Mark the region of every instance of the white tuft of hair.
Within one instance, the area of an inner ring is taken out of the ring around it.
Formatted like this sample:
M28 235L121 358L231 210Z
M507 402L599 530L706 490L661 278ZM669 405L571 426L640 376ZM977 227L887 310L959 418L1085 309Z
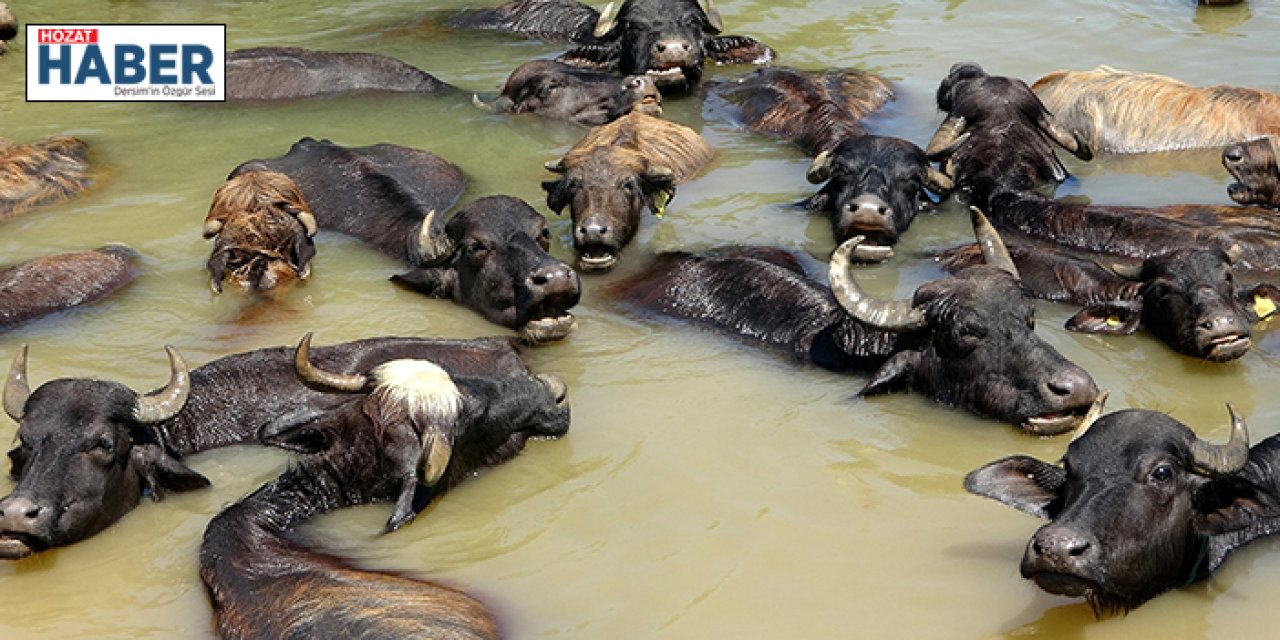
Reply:
M387 362L374 368L370 373L376 387L376 393L392 404L402 406L410 416L419 416L437 426L454 424L462 411L463 399L459 389L446 371L434 363L424 360L402 359Z

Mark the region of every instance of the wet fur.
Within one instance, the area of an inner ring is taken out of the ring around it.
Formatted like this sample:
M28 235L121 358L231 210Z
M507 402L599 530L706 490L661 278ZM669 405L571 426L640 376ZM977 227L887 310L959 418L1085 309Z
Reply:
M77 138L63 136L28 144L15 144L0 138L0 222L22 214L33 208L63 201L83 191L89 185L88 144Z
M297 218L300 213L313 214L295 183L287 176L278 172L264 170L246 172L232 177L215 192L205 221L206 229L212 221L222 225L213 236L215 245L207 265L214 291L220 290L223 279L229 275L246 288L264 290L309 274L311 258L316 254L314 244Z
M363 92L387 92L435 94L449 90L449 86L427 73L395 58L367 53L316 51L292 47L261 47L228 52L226 63L227 101L263 101L295 99L316 96Z
M138 275L138 254L125 245L109 245L95 250L65 253L37 258L13 266L0 266L0 331L43 316L97 301L124 287Z

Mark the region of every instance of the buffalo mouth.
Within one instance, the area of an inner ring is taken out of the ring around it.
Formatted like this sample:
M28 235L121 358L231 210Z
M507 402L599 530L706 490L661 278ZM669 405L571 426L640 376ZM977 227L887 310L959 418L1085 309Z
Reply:
M1098 592L1098 585L1094 581L1075 575L1053 571L1038 571L1023 576L1033 581L1043 590L1049 593L1069 597L1078 597L1090 599Z
M684 67L678 64L666 64L645 70L645 75L652 79L657 86L662 87L687 87L690 83L689 75Z
M1044 436L1050 436L1062 434L1075 428L1087 413L1089 407L1088 405L1064 410L1047 412L1029 417L1020 425L1023 430L1033 435Z
M533 308L528 320L518 330L520 337L529 344L536 344L564 339L577 327L576 318L566 310L576 301L576 294L572 296L555 295L547 297Z
M1214 362L1223 362L1233 360L1241 357L1251 349L1252 343L1250 336L1236 334L1231 334L1215 338L1208 343L1203 350L1205 359Z
M28 534L13 532L0 533L0 559L17 560L31 555L48 547L40 539Z
M617 257L613 252L601 250L581 253L578 258L578 265L581 270L588 272L602 272L607 271L614 267L617 261Z

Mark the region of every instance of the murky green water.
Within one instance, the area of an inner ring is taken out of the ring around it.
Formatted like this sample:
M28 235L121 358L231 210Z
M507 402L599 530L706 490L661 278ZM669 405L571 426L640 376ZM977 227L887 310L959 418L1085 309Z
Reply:
M579 330L569 341L528 354L534 368L559 373L569 384L575 414L570 435L557 442L533 442L520 458L457 489L409 529L377 539L387 508L369 507L326 518L319 531L327 546L368 562L461 587L489 602L510 638L925 637L1271 638L1280 591L1280 543L1265 540L1237 554L1210 581L1164 595L1125 617L1096 622L1085 604L1044 594L1018 578L1017 561L1036 520L961 491L965 471L1016 451L1056 460L1066 440L1037 440L908 395L852 400L862 380L799 367L696 330L641 321L615 314L595 294L612 276L585 278ZM89 195L0 225L0 262L123 240L142 252L144 273L130 288L100 304L0 334L0 355L29 342L33 383L61 376L104 376L149 389L168 376L161 345L173 343L195 364L249 348L290 343L310 329L321 343L388 334L468 337L500 332L469 311L398 290L383 281L397 266L351 241L321 234L313 279L274 310L239 323L241 300L209 295L202 266L209 248L199 231L211 195L230 169L248 158L279 155L300 136L327 137L349 146L391 142L432 150L459 164L470 177L467 199L494 193L517 194L542 208L541 165L574 143L582 130L533 118L496 117L473 109L464 95L435 99L400 97L322 99L285 105L28 104L23 101L25 43L0 59L0 136L21 141L68 133L89 139L102 176ZM1280 9L1263 0L1239 8L1197 9L1190 0L971 0L892 2L726 2L720 7L730 31L754 35L776 47L783 63L808 69L854 66L894 79L900 99L869 122L870 129L925 143L940 119L931 101L938 82L955 60L977 60L992 72L1032 79L1055 68L1091 68L1098 64L1165 73L1199 84L1222 82L1279 90L1274 62L1280 58ZM0 638L197 638L210 636L209 611L196 571L195 551L209 517L280 471L284 455L244 446L192 458L215 487L142 507L93 540L0 568ZM518 63L558 49L487 34L449 32L433 24L468 2L141 1L21 0L9 3L24 22L227 22L229 46L287 45L392 54L467 90L494 91ZM721 151L711 171L683 187L664 220L648 219L619 267L624 274L652 250L771 243L825 257L832 247L827 222L781 206L811 193L800 152L703 116L698 98L668 102L668 116L700 129ZM1245 411L1257 439L1280 430L1280 338L1262 332L1259 347L1235 364L1213 365L1182 358L1146 336L1109 339L1069 334L1058 328L1072 310L1044 303L1039 332L1113 392L1111 406L1163 409L1212 438L1225 439L1227 399ZM1076 176L1062 190L1110 203L1229 202L1216 152L1104 160L1086 166L1064 157ZM966 218L950 206L915 223L900 254L965 240ZM922 260L865 270L869 289L905 295L938 271ZM568 221L552 216L557 256L570 258ZM7 442L15 426L0 418L0 441ZM744 68L719 68L711 75L746 73Z

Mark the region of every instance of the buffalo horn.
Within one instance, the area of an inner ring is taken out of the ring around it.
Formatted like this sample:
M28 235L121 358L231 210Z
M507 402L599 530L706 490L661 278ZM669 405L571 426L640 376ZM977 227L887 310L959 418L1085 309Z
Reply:
M602 38L610 32L613 28L615 23L613 18L614 2L609 2L601 12L593 33L594 37L598 39Z
M1192 458L1197 471L1206 475L1219 475L1232 474L1241 470L1247 461L1249 448L1247 426L1244 419L1238 414L1233 404L1228 402L1227 408L1231 417L1231 430L1229 441L1224 445L1218 445L1196 438L1191 445Z
M217 235L223 228L224 224L221 220L215 219L209 219L204 223L203 232L203 237L207 238L211 238Z
M714 0L706 0L704 10L709 24L716 33L723 31L723 20L718 10L714 4Z
M970 133L965 131L966 125L966 118L959 116L948 116L939 126L925 149L926 154L929 159L936 159L949 155L969 138Z
M20 422L23 416L27 399L30 394L27 378L27 360L28 346L24 344L19 349L12 363L3 392L3 403L5 412L16 422Z
M425 451L422 458L420 473L422 482L430 487L437 484L447 467L452 455L452 445L440 434L433 433L426 436Z
M302 381L320 387L327 389L350 392L358 392L363 390L368 382L367 376L360 374L338 374L325 371L312 364L309 353L313 332L308 332L303 337L296 348L294 361L297 374Z
M314 237L318 230L317 222L313 214L307 211L300 211L295 216L299 223L303 226L307 236L310 237Z
M832 161L830 150L824 150L813 160L806 174L806 179L812 184L819 184L826 181L830 177Z
M566 168L564 158L560 156L557 160L544 163L544 168L548 171L561 174L566 172Z
M164 389L152 394L138 397L134 407L134 418L137 422L147 424L167 420L175 416L184 406L191 388L191 381L186 363L176 349L169 345L164 345L168 356L171 370L170 380Z
M435 224L436 210L432 209L427 214L423 220L418 240L418 249L423 265L434 265L444 261L454 253L455 245L446 233L434 231Z
M1071 442L1074 442L1085 435L1085 434L1102 413L1109 395L1109 391L1103 389L1097 396L1072 436Z
M1225 251L1229 264L1234 265L1243 256L1243 249L1241 245L1237 243L1234 243L1229 247Z
M935 168L931 166L927 168L926 179L926 183L929 188L937 194L944 195L952 191L954 187L951 177Z
M651 180L675 180L675 173L669 168L661 166L651 166L644 172L644 178Z
M1016 279L1020 279L1020 275L1016 266L1000 236L980 209L970 206L971 220L976 240L986 263L1006 271Z
M473 105L481 109L494 113L503 113L510 112L515 102L510 98L504 95L500 96L491 102L485 103L477 94L473 94L472 99Z
M908 300L885 301L873 299L864 293L849 273L850 257L860 243L865 240L865 236L855 236L841 244L833 254L829 267L829 280L832 291L840 305L857 320L886 331L901 332L913 331L923 327L928 323L923 311L914 307Z

